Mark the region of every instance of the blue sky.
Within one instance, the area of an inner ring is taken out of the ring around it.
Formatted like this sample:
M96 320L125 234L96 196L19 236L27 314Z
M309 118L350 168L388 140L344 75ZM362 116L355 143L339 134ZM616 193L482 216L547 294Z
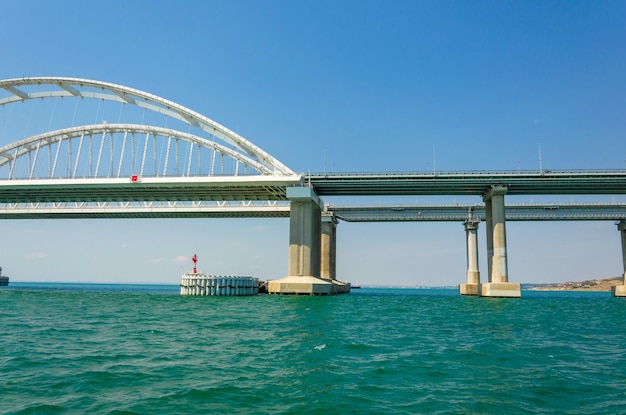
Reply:
M544 169L626 169L626 3L621 1L177 1L4 1L0 5L4 23L0 26L0 78L50 75L88 78L130 86L178 102L231 128L297 171L375 171L539 169L539 145ZM279 219L186 219L182 220L111 220L3 221L0 265L16 280L178 283L181 273L192 266L188 258L198 252L201 267L206 273L251 274L269 280L287 273L288 221ZM461 223L338 224L338 278L367 284L454 285L465 279L465 237ZM615 276L623 273L619 234L612 222L507 223L510 281L544 282ZM431 198L423 196L403 199L405 203L480 202L479 198ZM484 225L479 232L482 280L486 279ZM325 201L340 204L360 203L350 197ZM531 196L510 201L526 202L543 200ZM563 196L562 201L584 200Z

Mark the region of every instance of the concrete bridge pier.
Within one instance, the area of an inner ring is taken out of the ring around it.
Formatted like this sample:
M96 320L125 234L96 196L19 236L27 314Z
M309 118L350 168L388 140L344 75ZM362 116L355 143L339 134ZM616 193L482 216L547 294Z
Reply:
M316 193L309 187L288 187L287 196L291 202L290 211L290 239L289 254L288 277L268 282L268 293L273 294L306 294L310 295L333 294L333 282L320 278L321 258L321 212L322 202Z
M497 185L499 186L492 186L483 199L486 204L487 241L488 247L489 269L489 283L479 284L479 295L485 297L521 297L521 284L517 283L510 283L508 280L508 271L506 241L505 208L504 197L508 190L506 186Z
M327 280L336 280L336 234L337 220L331 212L324 211L321 215L321 257L320 278Z
M336 280L336 230L338 221L332 212L323 211L321 215L321 253L320 276L323 280L327 280L333 284L333 294L349 293L350 289L350 285Z
M623 259L623 266L624 272L622 285L612 287L612 294L616 297L626 297L626 220L621 220L617 225L619 231L621 235L622 255Z
M477 233L479 225L478 221L469 220L464 223L466 234L467 258L467 283L459 285L459 291L461 295L478 295L478 290L480 279L478 249L478 242Z

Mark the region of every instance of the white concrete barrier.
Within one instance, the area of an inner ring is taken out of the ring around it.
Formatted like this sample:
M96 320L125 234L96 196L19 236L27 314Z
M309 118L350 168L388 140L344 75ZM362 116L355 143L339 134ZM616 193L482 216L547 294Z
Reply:
M248 276L218 276L193 273L186 273L181 276L181 287L180 294L187 296L241 296L258 295L259 279Z

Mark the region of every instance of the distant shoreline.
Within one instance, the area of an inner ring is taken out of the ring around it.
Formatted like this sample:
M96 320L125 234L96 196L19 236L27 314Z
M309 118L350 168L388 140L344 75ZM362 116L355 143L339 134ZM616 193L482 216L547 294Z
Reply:
M531 290L556 291L593 291L597 292L604 291L610 291L612 286L621 285L623 284L623 277L611 277L613 278L599 279L600 280L595 279L576 282L568 282L535 286L528 288Z

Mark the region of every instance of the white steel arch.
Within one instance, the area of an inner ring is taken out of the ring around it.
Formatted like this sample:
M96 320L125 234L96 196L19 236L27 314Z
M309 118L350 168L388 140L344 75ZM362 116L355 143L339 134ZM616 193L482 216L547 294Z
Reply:
M129 104L133 105L171 117L199 128L224 142L237 148L248 154L266 167L263 174L288 175L295 175L293 171L269 154L238 134L203 115L176 103L152 94L139 90L120 85L94 80L64 77L28 77L0 80L0 87L10 93L10 96L0 99L0 107L15 102L23 102L27 100L61 97L99 99ZM57 88L33 92L29 92L20 88L28 86L49 86Z
M165 128L145 125L131 124L108 124L108 123L75 127L40 134L17 141L0 148L0 168L10 165L9 178L16 178L12 176L13 166L18 159L29 157L28 164L34 164L41 159L38 154L53 146L60 148L61 144L77 138L81 143L73 163L77 168L79 160L82 142L85 137L91 138L96 135L106 136L116 133L124 133L124 141L127 134L140 134L156 138L156 136L183 141L197 146L199 151L201 147L218 154L229 157L245 168L250 168L263 175L272 175L273 173L267 166L248 156L216 142L191 134ZM115 176L119 177L124 157L124 146L115 153L110 151L107 155L110 160L103 160L102 151L98 152L95 162L99 165L107 161L111 164L115 162L117 172ZM138 149L140 159L145 160L147 156L147 137L144 141L145 145ZM167 169L162 166L158 166L159 176L168 176ZM169 153L169 141L168 143L168 154L161 158L166 160ZM209 169L205 169L206 175L212 175ZM154 153L156 157L157 149L155 144ZM33 171L35 166L31 166L28 170ZM126 176L132 173L125 171ZM99 144L101 149L104 144ZM186 174L178 174L183 177ZM50 178L54 177L53 173Z

